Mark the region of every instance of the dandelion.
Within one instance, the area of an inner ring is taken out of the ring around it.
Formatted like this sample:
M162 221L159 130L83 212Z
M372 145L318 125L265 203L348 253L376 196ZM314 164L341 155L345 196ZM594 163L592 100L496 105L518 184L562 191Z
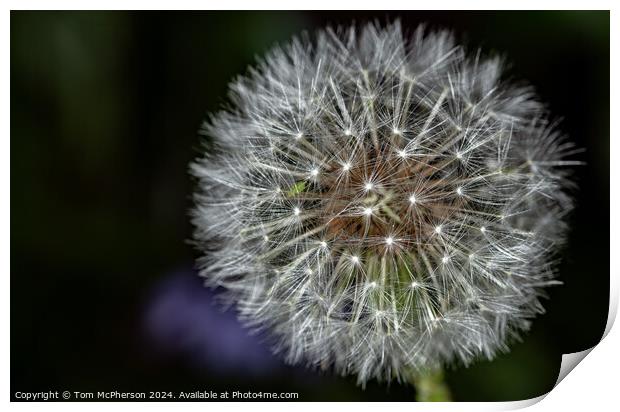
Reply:
M199 264L207 285L224 289L223 296L236 305L241 319L253 329L264 332L286 361L357 376L358 382L408 380L410 375L456 363L467 365L478 358L492 358L529 327L532 318L543 311L540 300L546 286L554 284L556 253L566 230L564 217L572 206L569 156L576 152L547 119L546 111L529 87L515 86L501 80L501 59L467 55L447 31L428 32L422 27L405 37L398 22L383 28L373 23L362 28L325 29L310 40L308 36L294 39L284 48L275 47L254 69L231 84L232 110L216 113L204 127L215 147L190 166L198 184L193 213L196 244L205 252Z

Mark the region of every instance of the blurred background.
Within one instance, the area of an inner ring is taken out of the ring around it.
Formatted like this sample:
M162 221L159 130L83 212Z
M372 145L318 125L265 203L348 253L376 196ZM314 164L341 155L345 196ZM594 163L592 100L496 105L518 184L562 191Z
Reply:
M571 232L559 271L564 285L550 289L546 314L536 319L530 332L507 355L445 372L456 401L520 400L540 395L554 387L563 353L585 350L600 341L606 321L609 293L609 12L18 12L11 15L11 391L77 390L164 391L223 390L297 392L302 401L381 401L414 400L416 392L408 386L371 384L363 391L353 379L325 375L285 365L237 323L233 310L223 311L213 304L213 294L202 286L192 267L197 254L187 243L192 230L187 217L193 185L186 166L199 152L198 130L206 114L226 102L227 83L273 45L285 42L294 34L332 24L400 18L409 31L424 22L435 28L451 28L471 50L481 46L485 52L505 54L511 64L507 75L531 82L554 115L564 118L560 128L586 151L581 157L588 165L576 168L578 182L577 207L571 218Z

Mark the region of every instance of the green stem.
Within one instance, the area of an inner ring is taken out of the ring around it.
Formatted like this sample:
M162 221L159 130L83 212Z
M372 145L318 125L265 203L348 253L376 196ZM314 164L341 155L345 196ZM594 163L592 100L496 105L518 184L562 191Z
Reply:
M448 402L452 400L449 388L444 379L444 375L442 369L437 369L424 372L411 373L407 376L409 383L415 387L416 391L416 400L420 402Z

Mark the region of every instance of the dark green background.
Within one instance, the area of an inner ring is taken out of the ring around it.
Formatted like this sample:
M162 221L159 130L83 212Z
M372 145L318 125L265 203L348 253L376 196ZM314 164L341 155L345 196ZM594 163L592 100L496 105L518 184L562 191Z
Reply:
M207 114L225 101L228 80L242 72L275 42L284 43L294 34L333 23L401 18L404 28L413 29L420 23L453 29L467 46L505 54L511 64L509 76L530 81L555 115L565 118L560 128L587 151L580 157L588 164L575 170L579 184L577 208L571 218L571 234L560 269L563 286L551 288L546 314L536 319L530 333L507 354L446 373L456 400L518 400L540 395L552 387L558 374L561 353L580 351L599 342L606 320L609 291L609 12L11 12L11 390L204 390L267 390L300 392L300 400L414 400L414 391L406 386L370 384L364 392L352 380L309 373L302 379L294 368L282 368L271 377L223 376L207 368L196 367L183 356L152 354L141 327L141 316L150 287L176 268L191 265L197 254L185 243L192 231L186 216L193 184L187 173L187 163L197 154L199 126Z

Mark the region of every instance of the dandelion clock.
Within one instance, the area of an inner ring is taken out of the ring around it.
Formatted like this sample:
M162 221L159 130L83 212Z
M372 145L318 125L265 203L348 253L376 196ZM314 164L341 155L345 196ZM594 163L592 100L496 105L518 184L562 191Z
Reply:
M576 149L562 137L530 87L503 81L501 60L466 52L447 31L428 31L421 27L408 35L397 22L386 27L372 24L360 28L329 29L293 40L286 46L273 48L258 64L230 85L230 107L211 116L203 131L212 138L209 147L190 167L197 180L193 218L196 245L204 252L199 264L207 285L220 288L222 297L235 305L241 320L253 330L260 331L287 362L356 377L361 386L370 380L415 382L420 398L448 400L447 388L440 382L442 368L494 357L518 337L543 310L540 300L546 287L555 284L557 253L566 230L564 216L571 210L569 157Z

